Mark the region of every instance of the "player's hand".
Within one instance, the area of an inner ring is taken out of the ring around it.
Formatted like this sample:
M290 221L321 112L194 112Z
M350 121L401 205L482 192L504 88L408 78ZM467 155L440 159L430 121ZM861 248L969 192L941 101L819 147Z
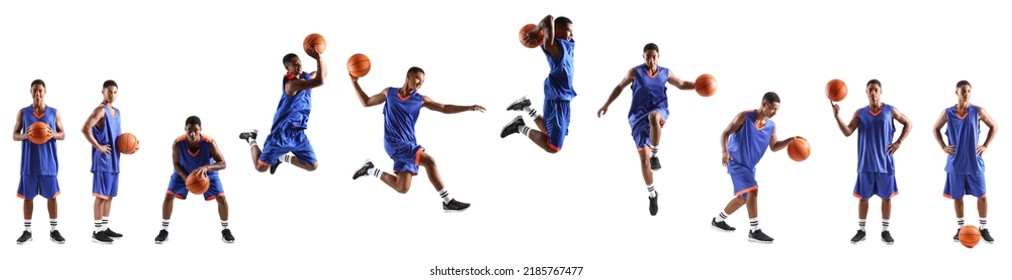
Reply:
M97 150L101 151L103 154L107 155L111 154L111 146L109 145L99 145L97 148Z
M978 155L982 155L987 149L987 146L978 146L976 149L976 151Z
M199 176L201 177L205 177L206 176L207 168L205 165L204 167L200 167L194 170L194 173Z
M722 165L726 167L732 158L729 152L728 151L724 151L722 155Z
M597 111L597 115L599 118L603 116L607 113L608 109L608 106L603 106Z
M485 112L486 110L483 106L479 105L472 105L470 109L472 111L476 111Z
M357 83L359 78L360 77L356 77L349 72L349 76L350 76L352 82Z
M530 31L525 34L525 41L529 41L528 42L536 40L541 31L536 28L535 29Z
M313 47L307 50L307 54L311 57L318 60L320 58L320 54L316 48L317 47Z
M833 109L834 115L838 115L839 113L840 108L838 104L834 103L831 100L830 102Z
M950 155L954 155L955 151L954 147L952 146L945 146L947 147L943 147L943 151L948 154Z
M901 142L899 141L897 141L889 145L888 146L888 150L887 150L890 155L894 154L896 150L897 150L900 148Z

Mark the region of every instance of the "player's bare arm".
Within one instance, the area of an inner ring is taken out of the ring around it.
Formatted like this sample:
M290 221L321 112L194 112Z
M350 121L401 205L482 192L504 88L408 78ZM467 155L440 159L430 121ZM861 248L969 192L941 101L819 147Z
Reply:
M954 154L954 147L947 145L942 138L941 129L946 125L947 121L947 115L944 110L940 115L939 119L936 122L932 131L933 134L936 141L940 146L943 151L948 154Z
M986 139L982 146L978 147L978 154L982 154L990 145L998 129L997 125L984 108L978 106L979 112L980 121L984 123L989 129Z
M384 88L381 92L377 94L372 96L368 96L361 87L358 82L358 78L351 75L352 82L358 98L364 107L369 107L378 105L383 104L386 100L386 93L389 88Z
M27 133L22 133L23 123L23 110L19 110L18 113L13 134L13 140L16 141L23 141L27 139L28 139Z
M893 107L893 119L904 126L898 139L893 143L889 145L888 150L889 154L893 154L897 150L908 135L912 128L912 121L903 114L895 107Z
M544 36L543 47L548 54L553 57L558 58L563 56L563 51L560 45L556 44L554 20L554 16L548 15L541 20L535 29L528 33L528 36L532 37L537 36L538 33L544 31Z
M327 76L327 72L324 61L316 51L315 49L308 50L310 56L316 59L317 63L317 69L321 74L314 75L310 80L302 80L298 78L293 79L285 84L285 91L287 95L292 96L303 90L315 88L324 85L324 77Z
M669 71L668 76L667 82L672 85L682 90L691 90L695 88L694 82L681 80L682 79L677 78L673 73Z
M64 128L62 124L62 120L61 113L57 111L55 121L56 127L56 131L52 133L52 138L61 141L65 139L65 133Z
M831 100L830 102L834 112L834 116L837 122L839 128L845 137L851 136L858 129L858 125L859 111L855 111L849 123L845 124L841 117L839 115L839 105L834 103Z
M777 136L776 128L774 128L772 134L771 132L770 144L769 148L774 152L781 150L789 145L797 136L787 138L783 140L779 140Z
M104 119L105 115L105 109L104 105L101 105L96 108L86 120L81 130L85 137L88 142L96 149L100 151L105 154L111 154L111 145L100 145L93 135L92 130L96 125Z
M447 114L454 114L462 112L473 111L477 111L484 112L485 108L479 105L475 105L467 106L456 105L444 104L436 102L427 96L423 96L423 106L428 109L442 113Z
M721 136L722 158L722 162L725 167L731 159L731 155L728 151L728 142L731 135L737 131L744 125L746 118L746 112L742 112L737 114L734 118L724 130Z

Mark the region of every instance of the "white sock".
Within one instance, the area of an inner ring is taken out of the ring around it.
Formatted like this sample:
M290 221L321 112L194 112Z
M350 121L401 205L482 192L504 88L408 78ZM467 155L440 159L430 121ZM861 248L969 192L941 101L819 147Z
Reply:
M759 227L758 218L751 218L750 221L751 230L754 231L760 230L759 229Z
M108 216L104 216L101 221L102 221L102 230L105 230L109 228L109 218Z
M981 217L979 221L980 221L980 228L983 229L987 229L987 221L986 217Z
M228 222L227 220L223 220L222 219L221 224L223 231L224 229L228 229Z
M25 219L24 221L25 231L31 232L31 225L32 223L31 219Z
M531 129L531 128L525 125L521 125L518 129L520 134L522 134L526 136L529 136Z
M651 147L652 156L656 156L657 152L658 154L658 149L659 149L657 145L653 145L655 146Z
M257 143L255 139L250 139L248 142L248 143L251 148L257 146Z
M293 156L292 154L284 154L281 159L282 162L287 163L291 163L291 160Z
M964 222L963 218L959 217L961 218L957 218L958 229L959 227L960 229L964 226Z
M725 220L729 215L724 211L723 210L715 217L715 221L717 222L721 222Z
M162 228L163 230L167 230L169 226L170 220L168 219L163 219L162 224Z
M368 174L369 174L377 178L380 178L383 172L378 168L374 167L367 170Z
M101 220L95 220L94 229L94 233L97 233L103 231L103 224Z
M888 231L888 226L889 228L890 223L888 219L883 219L882 224L882 231Z
M647 187L648 193L650 198L653 198L657 196L657 194L655 190L653 185L648 185Z
M866 219L859 219L859 229L863 231L865 230L866 224Z
M55 219L50 219L50 221L51 231L55 231L57 226L57 220Z
M523 111L524 110L531 118L537 118L538 114L537 110L529 106L528 107L524 107Z
M439 192L439 194L444 201L444 203L449 203L452 199L447 190L445 188Z

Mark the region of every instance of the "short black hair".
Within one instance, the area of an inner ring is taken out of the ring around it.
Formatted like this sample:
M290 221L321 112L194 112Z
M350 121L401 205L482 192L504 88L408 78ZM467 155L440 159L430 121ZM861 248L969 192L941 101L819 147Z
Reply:
M780 103L781 101L778 94L774 92L770 91L770 92L765 93L762 99L763 103L771 104L774 103Z
M562 16L554 19L554 24L557 28L558 27L562 25L572 24L572 22L569 18Z
M102 88L103 87L104 88L112 86L114 86L118 88L118 84L113 80L106 80L103 84Z
M201 120L199 117L195 116L191 116L186 119L185 125L195 125L202 126L201 124Z
M643 51L645 53L648 51L653 50L659 52L659 50L658 46L654 43L649 43L644 46Z
M418 73L425 74L424 70L422 68L415 66L416 67L412 67L407 71L406 76L410 76L410 75Z
M44 88L46 88L46 86L45 82L41 79L37 79L33 81L32 80L31 87L34 87L36 85L40 85Z
M866 87L871 86L869 85L875 84L879 86L881 88L882 86L881 82L879 80L875 79L871 79L866 83Z
M957 83L956 87L959 88L963 86L963 85L970 86L972 89L972 85L966 80L961 80Z
M294 58L299 57L294 53L288 53L290 54L286 54L283 58L283 64L286 65Z

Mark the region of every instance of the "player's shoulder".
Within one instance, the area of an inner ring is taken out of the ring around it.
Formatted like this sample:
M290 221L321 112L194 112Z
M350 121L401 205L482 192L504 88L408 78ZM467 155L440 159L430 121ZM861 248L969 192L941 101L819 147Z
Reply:
M214 143L214 139L206 134L201 133L201 141L204 143Z
M177 137L174 142L176 144L187 141L187 135L184 134Z

